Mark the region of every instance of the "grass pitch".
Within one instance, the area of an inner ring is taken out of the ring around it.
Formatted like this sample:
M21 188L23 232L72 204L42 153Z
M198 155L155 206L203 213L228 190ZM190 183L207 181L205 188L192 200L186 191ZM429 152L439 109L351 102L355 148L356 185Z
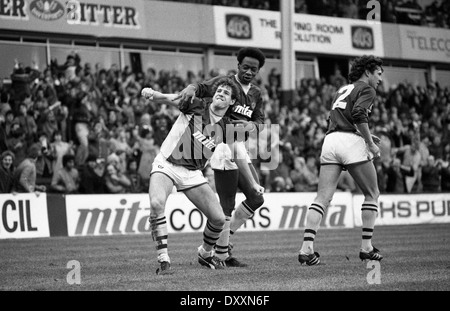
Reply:
M358 259L361 229L319 229L314 247L321 255L322 265L309 267L300 265L296 257L304 234L300 230L245 232L238 232L231 238L235 246L233 255L250 265L245 268L228 268L224 270L210 270L198 264L196 250L202 239L202 233L178 234L169 234L169 252L172 262L171 274L155 275L157 266L155 245L149 235L51 238L15 240L0 240L0 290L5 291L164 291L221 291L225 292L266 291L447 291L450 287L450 224L429 224L402 226L380 226L375 228L373 243L384 255L380 268L380 284L369 284L367 275L375 268ZM80 284L69 284L68 277L75 266L67 266L73 259L80 263Z

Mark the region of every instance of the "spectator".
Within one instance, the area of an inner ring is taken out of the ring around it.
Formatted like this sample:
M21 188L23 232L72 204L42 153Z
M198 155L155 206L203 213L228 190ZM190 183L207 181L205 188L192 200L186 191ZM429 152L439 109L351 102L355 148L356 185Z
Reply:
M440 188L440 168L436 165L438 164L435 160L434 156L430 155L427 159L427 163L422 167L422 178L423 192L439 192Z
M18 123L20 127L24 132L25 136L25 141L29 144L33 143L33 142L37 137L37 126L34 118L32 114L31 115L32 111L30 113L27 105L24 101L19 104L19 110L18 114L15 119Z
M58 65L58 63L56 59L55 59L51 61L51 65L50 67L53 73L57 74L58 73L62 73L65 79L69 82L77 82L77 72L78 70L79 72L81 59L77 53L73 52L68 55L67 55L65 63L62 65Z
M109 141L110 151L113 152L121 151L126 157L130 157L132 153L132 149L129 145L128 142L130 137L129 136L127 132L123 126L120 126L115 129L113 138L112 136Z
M330 76L330 84L334 86L337 89L346 84L347 84L347 80L342 74L340 68L336 65L335 67L334 74Z
M306 14L308 13L308 8L306 4L305 0L295 0L294 9L295 13ZM244 5L243 7L245 7Z
M271 192L288 192L292 191L293 187L293 183L290 177L291 168L288 163L288 158L285 152L280 151L279 156L280 161L275 169L270 171L270 180L272 181L271 186Z
M444 192L449 193L450 191L450 166L448 161L446 161L438 160L437 163L438 165L441 184L441 191Z
M106 167L110 164L114 165L115 168L122 174L126 172L127 165L126 162L127 160L123 151L119 150L115 152L112 152L107 156L106 161Z
M153 134L155 142L155 144L159 147L161 147L161 145L171 128L172 123L170 119L167 115L159 115L155 117L157 118L152 119L152 121L151 125L154 130L154 134Z
M47 188L43 185L36 185L36 161L39 156L41 152L39 144L35 144L30 147L27 157L22 161L17 168L14 173L14 190L18 192L24 193L39 192L45 192Z
M7 150L6 139L7 141L7 135L5 125L5 119L4 115L0 113L0 152Z
M66 142L73 141L73 137L71 135L70 125L69 116L69 110L67 106L61 106L59 107L61 108L56 111L56 117L58 124L58 126L62 136L62 140Z
M12 108L10 104L10 95L9 93L5 91L1 91L0 94L0 115L1 115L5 116L7 111L12 111ZM1 84L0 86L0 91L1 89Z
M436 160L437 159L443 159L444 154L442 141L440 135L435 135L432 139L432 143L428 146L429 154L434 156Z
M279 175L279 176L274 177L272 182L271 185L270 192L288 192L289 190L287 186L285 178Z
M11 110L10 110L5 113L4 122L4 128L6 136L6 137L10 137L11 135L11 128L14 122L18 122L14 120L15 118L14 112Z
M14 160L14 155L11 151L7 150L0 155L0 193L10 193L13 191L14 181L14 168L13 164Z
M91 154L86 158L86 163L82 167L80 175L80 181L79 192L83 194L102 194L107 193L106 184L104 176L104 160L100 158L98 160L95 155Z
M39 77L40 73L37 69L29 67L24 67L23 63L20 63L16 58L13 72L11 75L11 82L12 80L11 89L11 99L13 103L13 110L18 113L18 105L24 101L27 97L31 97L32 93L32 85L33 81Z
M131 183L130 189L129 192L132 193L142 193L147 191L147 188L146 188L142 178L138 172L137 170L138 166L138 161L134 158L130 158L130 159L127 164L126 176L127 176Z
M380 191L382 193L386 192L388 175L387 177L387 168L389 167L389 163L384 162L380 159L382 158L378 158L373 161L376 170L378 187ZM357 189L358 191L361 189Z
M381 22L390 23L395 23L397 22L397 18L395 12L394 2L390 0L383 0L380 4L381 11L380 16L380 20Z
M318 169L316 163L316 157L314 154L310 153L306 156L305 160L305 164L301 173L300 179L299 182L302 186L303 191L308 192L312 192L317 191L318 181Z
M72 194L78 193L79 185L79 173L75 166L75 157L70 154L65 154L62 159L63 167L59 169L52 179L51 186L52 190L59 193Z
M62 140L62 133L59 131L55 131L53 135L52 141L50 144L50 149L51 153L53 156L52 166L54 174L56 172L63 167L62 160L64 155L69 154L70 154L74 155L73 144L72 142L69 143Z
M151 170L153 161L159 152L159 146L155 145L155 140L153 137L153 129L149 126L144 126L139 134L135 128L133 135L137 140L133 149L136 151L139 150L140 152L138 169L138 173L141 177L143 181L145 189L149 184Z
M76 100L75 107L73 113L73 118L74 128L78 144L77 150L75 156L75 160L76 166L82 165L85 161L89 153L89 143L88 139L90 131L90 122L91 118L90 109L90 105L89 101L88 94L84 92L81 92L76 95Z
M112 163L106 165L106 172L105 179L107 191L110 193L124 193L128 192L130 187L131 187L131 182L129 178L124 174L120 172L118 168Z
M414 172L412 167L402 165L401 159L395 156L394 156L393 160L392 165L387 168L386 173L387 180L386 183L386 192L391 193L406 193L405 175L413 176Z
M94 121L93 126L93 130L89 134L88 138L89 142L89 154L92 154L100 158L106 159L110 152L110 146L109 141L110 137L109 132L104 123L104 119L100 117Z
M293 184L293 191L296 192L305 192L303 173L304 170L306 165L304 157L298 156L294 158L293 167L293 168L290 172L290 177Z
M51 109L45 109L40 115L38 121L38 125L37 125L39 130L44 132L47 136L48 137L53 137L55 132L59 130L58 122L56 118L54 109L57 107L53 106L49 108Z
M339 6L339 17L354 19L358 19L359 17L359 9L355 1L357 0L344 0L339 3L338 8ZM343 83L346 84L346 83L347 82Z
M421 155L419 151L419 141L416 136L413 140L411 145L407 145L397 150L397 154L398 153L403 155L402 160L402 166L409 167L412 173L405 176L405 180L406 192L409 193L413 192L417 192L417 189L421 187L421 182L420 177L421 173L420 171Z
M110 108L107 112L107 118L105 124L106 127L109 131L111 135L120 127L120 122L118 116L118 110L115 108Z
M48 190L50 186L53 176L53 166L54 154L53 154L47 137L45 133L40 133L39 138L39 142L35 143L41 151L36 161L36 183L44 185Z
M10 136L6 140L6 145L7 149L12 151L15 155L15 159L13 164L17 167L26 157L27 154L28 144L25 139L25 134L23 130L17 121L14 121L11 126Z

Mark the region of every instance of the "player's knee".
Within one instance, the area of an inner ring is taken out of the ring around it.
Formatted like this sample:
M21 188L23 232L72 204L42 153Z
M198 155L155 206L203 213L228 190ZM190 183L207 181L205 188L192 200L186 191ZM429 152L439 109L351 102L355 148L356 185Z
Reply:
M209 219L209 221L213 226L222 228L225 224L225 216L222 212L221 214L215 215Z
M314 201L314 202L319 204L325 209L327 209L331 202L332 198L333 197L317 197Z
M231 216L235 206L235 201L233 197L232 199L226 200L228 199L222 200L220 201L222 209L225 215L230 217Z
M261 195L254 195L249 198L248 199L248 204L253 211L254 211L260 207L264 204L264 197Z
M164 214L165 206L165 201L158 198L151 198L150 200L150 204L151 214L157 215Z
M368 189L367 194L366 192L365 197L366 201L375 202L377 202L379 198L380 194L380 192L378 188L374 188L372 189Z

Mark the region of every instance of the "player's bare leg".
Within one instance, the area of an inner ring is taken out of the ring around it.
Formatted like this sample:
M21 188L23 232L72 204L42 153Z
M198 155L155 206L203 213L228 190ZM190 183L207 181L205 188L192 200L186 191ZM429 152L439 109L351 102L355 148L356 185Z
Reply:
M149 187L150 207L150 220L152 237L156 244L156 248L160 265L156 272L157 274L170 269L170 259L168 253L168 232L165 214L165 206L167 199L173 188L173 181L165 175L160 173L155 173L151 175Z
M320 169L317 195L314 201L310 206L307 212L306 223L303 241L299 254L298 259L301 264L305 263L308 265L316 265L320 263L318 252L314 252L314 240L324 213L330 202L335 192L340 175L342 171L342 167L338 165L322 165Z
M215 194L208 184L204 184L184 191L185 194L192 203L205 215L208 220L203 233L203 242L198 249L198 259L199 263L212 269L221 269L225 267L225 263L220 259L215 256L214 247L216 244L225 223L225 217L219 202Z
M230 246L230 228L232 215L235 205L235 198L238 187L239 170L214 170L215 183L221 206L223 211L225 215L225 224L216 245L216 256L224 261L230 256L229 250Z
M254 190L245 178L239 173L238 184L238 188L242 191L246 198L246 199L239 204L236 209L231 218L230 225L230 235L233 235L248 219L252 217L257 209L261 207L264 203L264 197L255 192ZM248 265L241 262L234 257L230 255L226 260L227 266L234 267L244 267ZM249 164L250 169L252 173L254 179L259 183L259 179L256 170L253 165Z
M380 260L384 257L378 252L380 251L372 246L372 238L376 219L378 211L378 200L380 192L378 187L376 171L373 162L367 162L348 167L349 172L363 193L365 199L362 205L361 211L362 217L362 235L360 257L361 260L367 259L372 260Z

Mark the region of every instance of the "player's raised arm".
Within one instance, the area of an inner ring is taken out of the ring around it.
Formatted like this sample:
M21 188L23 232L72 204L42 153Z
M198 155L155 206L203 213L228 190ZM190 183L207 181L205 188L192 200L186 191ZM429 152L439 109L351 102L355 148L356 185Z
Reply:
M160 104L167 104L178 108L178 105L180 101L178 94L168 94L162 93L151 88L146 88L142 89L141 94L144 98L148 99Z

